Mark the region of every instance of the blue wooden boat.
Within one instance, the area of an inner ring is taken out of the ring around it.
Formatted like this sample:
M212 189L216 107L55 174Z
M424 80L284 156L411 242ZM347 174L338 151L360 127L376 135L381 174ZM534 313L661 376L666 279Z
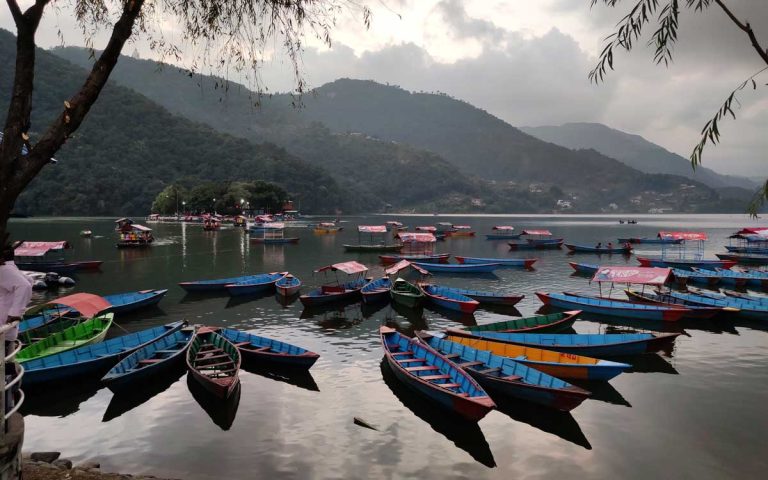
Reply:
M114 313L125 313L158 304L167 293L168 289L160 290L146 290L109 295L104 296L104 299L112 305L106 311Z
M525 250L558 249L562 248L563 239L528 239L524 242L507 242L511 250Z
M491 273L500 267L500 264L496 263L464 264L446 264L434 263L412 262L414 264L431 273L455 273L464 274L487 273Z
M39 385L49 382L71 380L81 377L92 376L100 377L121 359L142 347L162 337L180 330L185 323L181 321L113 338L100 343L86 346L49 356L24 362L25 373L24 382L25 387Z
M184 282L179 283L178 285L188 292L213 292L218 291L222 292L226 290L226 285L242 282L248 282L261 275L246 275L242 276L225 278L210 280L204 280Z
M742 299L742 300L768 306L768 296L760 295L753 295L734 291L730 290L723 290L724 295L731 297Z
M693 267L707 268L709 269L717 267L722 268L732 268L736 263L735 261L723 260L695 259L678 259L643 257L637 257L637 260L640 262L641 266L648 267L665 267L676 268L685 270L689 270ZM717 254L718 258L721 254Z
M510 258L483 258L475 257L455 256L456 260L461 264L483 264L494 263L506 267L515 267L532 268L537 259L535 258L526 259Z
M398 263L403 260L406 260L414 262L433 263L447 263L451 255L447 253L443 254L403 254L381 255L379 256L381 263L386 265Z
M288 274L283 277L279 279L275 282L276 293L280 296L287 298L291 297L299 292L301 288L302 284L301 280L293 275Z
M380 337L386 360L397 379L413 390L429 398L447 410L455 412L470 421L478 421L495 407L495 403L472 377L450 360L424 343L403 335L390 327L380 326Z
M254 295L267 293L275 290L275 283L282 278L289 274L286 272L272 272L272 273L257 275L245 280L239 282L228 284L225 287L230 296L237 296Z
M768 305L762 305L757 303L734 297L709 295L686 293L671 291L669 294L674 297L694 305L713 306L725 308L744 317L759 320L768 320Z
M580 263L574 262L569 262L569 265L578 273L588 274L592 275L596 273L599 269L599 265L595 264Z
M499 395L520 399L564 411L570 411L579 405L590 396L590 392L506 357L495 355L490 352L451 342L444 339L444 335L425 332L416 332L417 336L431 347L456 363L474 378L494 396Z
M631 253L631 247L617 246L619 247L597 247L584 245L572 244L567 244L566 242L565 247L572 252L577 253L584 253L607 254L625 254L627 255Z
M654 353L672 344L679 333L638 333L616 334L546 334L524 333L482 332L471 332L455 329L451 333L472 338L486 339L504 343L527 346L586 356L601 357L633 355L647 353Z
M652 238L644 237L640 238L636 237L630 237L628 238L618 238L618 243L645 244L681 244L684 240L681 238L676 239L672 238Z
M718 265L718 267L729 268L735 264L760 265L768 265L768 255L750 254L733 254L730 253L726 254L715 254L718 258L724 261L731 262L731 265L725 267Z
M222 328L217 332L232 343L240 352L244 361L267 364L308 369L312 367L319 357L318 354L297 346L284 342L234 329Z
M324 285L307 293L299 297L302 304L306 306L312 306L319 305L359 298L361 295L360 290L371 280L364 278L359 278L348 282L336 285Z
M643 304L620 300L602 298L570 293L553 293L535 292L540 300L546 305L566 310L580 310L591 313L629 318L634 318L646 320L671 321L678 321L688 313L684 307L676 306Z
M717 278L721 284L728 285L732 285L737 287L741 287L751 285L760 287L763 284L762 279L755 277L747 273L731 270L719 269L715 270L711 270L693 267L693 272L700 275L707 277Z
M524 295L515 295L505 294L497 292L483 291L456 288L444 286L439 286L435 285L435 287L439 288L442 294L451 293L466 296L482 304L514 305L520 302L524 297Z
M721 277L717 275L709 275L690 270L685 270L677 268L672 268L672 274L676 282L683 285L690 283L694 283L713 286L719 283L721 279Z
M361 290L363 302L368 303L372 303L388 301L390 297L390 290L392 286L392 283L388 276L370 281Z
M477 325L460 327L464 330L471 331L493 331L523 333L554 333L571 328L581 311L576 310L567 312L557 313L553 313L546 315L537 315Z
M471 298L456 292L451 289L437 285L427 284L420 284L419 286L427 299L437 306L465 313L473 313L479 306L479 302Z
M747 279L746 285L768 288L768 272L755 270L727 270L718 268L716 271L724 273L728 275L735 275L742 276Z
M644 291L640 292L628 289L624 290L630 301L642 303L658 304L670 306L684 306L688 311L683 318L711 318L723 312L723 309L719 307L699 306L687 304L681 300L675 298L668 295L655 292L650 292Z
M725 246L726 250L733 253L746 253L761 254L768 255L768 247L763 247L741 246Z
M173 369L183 365L184 355L192 339L195 328L185 327L146 345L126 357L117 364L102 378L102 382L115 393L127 392L131 389L136 388L153 381L153 377L164 374Z

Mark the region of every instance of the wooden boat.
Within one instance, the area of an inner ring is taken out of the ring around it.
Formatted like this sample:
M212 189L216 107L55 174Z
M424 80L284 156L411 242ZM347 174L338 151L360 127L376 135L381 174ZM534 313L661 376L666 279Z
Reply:
M451 254L403 254L399 255L379 255L382 264L387 265L396 263L405 260L414 262L431 263L448 263Z
M444 335L425 332L416 332L419 339L457 364L474 378L482 386L492 393L492 396L499 395L520 399L540 404L563 411L569 411L578 406L590 396L590 392L508 358L445 340Z
M21 270L41 272L51 272L59 274L70 274L75 272L79 269L77 264L71 262L67 263L61 262L36 262L32 263L24 262L15 262L16 266Z
M159 290L143 290L135 292L129 292L104 296L104 299L112 305L105 311L116 313L125 313L152 306L158 304L167 293L167 289Z
M479 421L496 405L478 383L462 369L426 344L405 336L386 326L380 326L381 340L387 362L398 379L413 390L431 399L444 408L454 412L471 421Z
M574 262L569 262L569 265L578 273L589 274L591 275L597 272L599 268L599 265L595 264L580 263Z
M542 333L550 333L559 332L570 328L582 311L575 310L566 312L543 315L537 315L515 319L507 320L480 325L460 327L462 329L470 332L483 331L492 331L512 333L529 333L533 332ZM450 327L447 331L452 331Z
M400 242L391 243L391 239L388 235L388 229L386 225L361 225L357 227L358 231L358 244L343 244L345 251L352 252L398 252L403 249L405 245Z
M363 278L359 278L349 282L333 285L324 285L319 288L313 290L306 294L300 296L301 303L306 306L312 306L325 304L352 299L359 298L361 295L360 291L370 280Z
M743 287L748 285L761 286L763 285L762 280L746 273L727 269L719 269L711 270L694 267L692 269L695 274L701 275L707 277L713 277L719 279L719 283L726 285L732 285L738 287Z
M506 267L521 267L529 269L533 267L533 264L539 259L533 258L528 259L508 258L485 258L475 257L455 256L456 260L461 264L483 264L494 263Z
M276 291L279 296L286 297L291 297L299 292L301 288L302 284L300 279L290 274L286 274L285 276L277 280L275 284Z
M206 231L215 231L220 230L221 226L220 222L216 219L212 218L208 218L203 221L203 230Z
M651 292L638 292L626 288L625 293L631 301L642 303L664 305L672 307L684 307L687 311L683 318L711 318L723 312L723 309L719 307L712 307L689 305L680 300L668 295Z
M89 260L85 261L75 261L70 263L75 265L75 270L79 271L82 270L98 270L103 263L103 261L99 260Z
M511 250L527 250L556 249L560 249L564 241L563 239L528 239L524 242L507 242Z
M281 222L266 222L253 227L249 231L249 238L252 243L267 244L294 244L299 242L299 237L285 237L284 231L285 227L285 224Z
M720 267L723 268L730 268L736 264L759 265L768 265L768 255L746 254L716 254L717 257L723 261L731 263L731 265L726 267Z
M227 285L251 281L262 275L246 275L242 276L225 278L210 280L205 280L181 282L178 285L188 292L213 292L217 291L222 292L227 290Z
M115 223L119 222L116 230L119 232L119 239L116 245L117 248L147 248L151 246L154 241L154 238L151 229L143 225L135 224L129 219L120 219ZM126 220L123 222L119 221L121 220Z
M768 320L768 305L766 305L741 298L729 296L718 293L701 290L695 290L695 293L670 292L671 295L688 303L696 304L706 306L715 306L725 308L744 317L759 320Z
M446 273L465 274L486 273L490 273L499 268L500 264L496 263L463 264L433 263L429 263L413 261L412 263L431 273Z
M256 364L269 364L277 366L292 367L307 369L311 368L320 356L318 354L297 346L284 342L238 330L225 328L220 328L217 332L234 345L239 351L244 361L252 362Z
M475 236L476 232L472 231L471 226L467 225L453 225L453 229L445 231L446 236L451 237L471 237Z
M621 246L617 247L597 247L582 245L574 244L570 244L564 243L565 247L572 252L577 253L584 253L607 254L630 254L632 250L631 247L625 247Z
M238 374L241 362L241 356L237 348L228 340L217 333L215 328L207 327L199 327L196 332L187 351L186 360L190 375L211 394L220 399L225 399L231 396L239 382Z
M158 339L181 329L184 323L180 321L109 339L103 342L82 347L53 355L24 362L24 386L35 386L51 382L70 381L79 378L95 376L99 378L122 358Z
M314 234L335 234L344 229L340 226L332 222L322 222L314 227Z
M693 267L709 268L709 269L717 267L722 268L730 268L736 265L736 261L724 260L690 259L669 259L645 257L636 257L642 267L666 267L684 269L690 270Z
M494 233L485 235L487 240L510 240L519 239L522 234L518 234L512 233L515 227L503 225L495 226L493 228Z
M635 237L630 237L628 238L618 238L618 243L645 244L681 244L684 240L681 238L649 238L645 237L641 238Z
M414 308L420 305L425 297L420 288L412 284L401 278L399 278L394 281L390 290L390 295L393 302L410 308Z
M93 234L91 230L81 230L80 232L80 236L84 238L91 238Z
M116 393L125 392L153 381L154 378L184 364L184 355L192 340L195 330L191 327L185 327L150 343L132 353L123 359L116 365L102 378L102 382L111 390Z
M275 290L275 283L282 278L286 276L289 272L274 272L270 273L254 276L246 280L226 285L225 287L230 296L238 296L264 294Z
M374 303L388 300L390 296L390 290L392 286L392 283L389 277L381 277L383 278L376 279L369 282L361 289L362 300L366 303Z
M628 364L567 353L563 353L550 350L493 341L489 339L473 338L449 334L445 335L444 340L460 345L468 346L481 351L487 351L495 355L509 358L517 362L558 378L586 380L605 381L609 380L632 367Z
M27 332L62 321L71 320L80 321L94 316L109 309L110 303L105 299L99 296L87 293L78 293L57 298L46 303L32 307L25 312L25 318L19 325L19 333Z
M558 351L564 353L600 357L634 355L646 353L654 353L665 348L674 342L679 333L637 333L615 334L551 334L490 332L484 331L470 332L457 329L450 332L453 334L499 342Z
M713 286L720 282L720 276L716 275L708 275L696 272L692 270L686 270L675 268L673 268L672 271L674 279L678 284L685 285L688 283L695 283Z
M88 345L101 342L105 338L113 320L113 313L107 313L79 323L22 348L16 356L17 361L22 362L38 359Z
M473 313L479 306L479 302L466 296L437 285L427 284L420 284L419 286L427 299L436 305L445 308L465 313Z
M753 295L734 291L725 289L722 290L723 294L729 297L737 298L741 299L745 301L752 302L762 305L768 305L768 296L760 295Z
M580 310L590 313L648 320L671 321L678 321L688 313L685 308L656 305L639 304L626 301L569 293L552 293L536 292L537 297L546 305L567 310Z
M739 246L725 246L726 250L732 253L736 253L757 254L768 255L768 247Z
M524 297L524 295L511 295L494 292L455 288L444 286L438 286L444 292L449 292L465 296L475 300L481 304L514 305L520 302Z
M343 244L345 251L350 252L398 252L404 248L404 244L373 244L369 245L363 244Z

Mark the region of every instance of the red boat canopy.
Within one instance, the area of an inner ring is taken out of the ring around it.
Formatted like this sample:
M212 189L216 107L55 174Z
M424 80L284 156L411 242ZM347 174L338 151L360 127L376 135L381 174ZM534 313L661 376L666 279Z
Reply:
M768 228L762 227L755 228L744 228L731 237L738 238L750 238L759 237L768 239Z
M29 242L25 241L14 250L15 256L28 257L44 256L49 250L58 250L70 248L70 244L66 241L48 242Z
M85 317L92 317L110 307L111 305L107 300L102 297L93 294L85 293L79 293L58 298L44 304L29 309L27 313L34 313L56 305L60 305L72 308Z
M658 238L665 239L677 240L692 241L706 241L708 238L707 234L703 232L670 232L662 231L658 233Z
M417 231L428 232L434 232L438 229L436 227L432 226L418 226L414 229Z
M524 235L534 235L547 236L551 236L552 234L550 231L546 230L523 230L522 233Z
M500 225L499 226L495 226L494 225L493 230L510 231L514 230L514 226Z
M419 233L405 232L401 232L396 235L402 242L407 243L432 243L436 242L435 236L431 233Z
M328 270L333 271L340 271L349 275L354 274L362 273L367 271L369 269L364 265L355 261L349 261L326 266L314 271L316 273L323 272Z
M394 265L386 269L385 272L388 275L394 275L407 268L410 267L418 272L423 275L430 275L430 272L414 264L407 260L402 260Z
M360 225L362 226L358 226L358 232L363 233L386 233L387 231L386 226L382 225L376 225L372 226Z
M396 221L388 221L387 220L386 225L389 225L399 227L403 226L404 225L400 222Z
M270 222L274 219L273 218L271 215L259 215L255 217L255 221L258 222L264 223L266 222Z
M600 283L605 282L635 284L662 285L666 283L671 273L671 268L659 268L620 266L607 266L603 267L599 267L592 280Z

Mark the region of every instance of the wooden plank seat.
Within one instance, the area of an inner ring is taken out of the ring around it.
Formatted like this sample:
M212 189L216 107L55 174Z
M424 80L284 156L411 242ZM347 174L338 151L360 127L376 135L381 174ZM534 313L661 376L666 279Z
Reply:
M500 377L504 380L511 381L518 381L522 379L524 377L517 375L508 375L510 376L502 377Z
M416 357L418 358L414 358L398 359L397 361L402 364L411 363L417 363L424 362L427 360L424 358L420 358Z
M267 347L263 347L245 348L242 349L252 352L266 352L270 350L272 348L268 346Z
M248 341L243 341L245 342L234 343L234 346L238 348L244 347L252 344Z
M221 353L221 354L212 355L208 356L199 356L201 355L196 356L195 360L196 362L203 361L214 360L222 358L230 358L228 357L230 356L225 353Z
M446 358L451 359L457 358L461 356L457 353L451 353L453 354L449 354L445 355Z
M462 367L471 367L481 365L485 364L483 363L485 362L477 361L472 361L468 362L463 362L458 364Z
M206 350L217 349L221 350L219 348L212 344L204 344L200 346L199 350Z
M410 351L404 351L400 352L395 352L391 354L394 357L405 355L414 355L414 353Z
M424 380L430 381L435 380L450 379L451 377L450 375L446 374L441 374L437 375L431 375L418 377Z
M227 365L234 365L233 361L229 360L229 361L222 362L214 364L198 366L196 367L200 370L218 369L221 370L219 367Z
M436 366L419 366L415 367L408 367L404 369L408 371L410 372L427 371L433 371L438 370L440 369Z
M478 373L485 374L497 372L501 371L501 368L497 367L495 368L491 368L482 370L478 370Z
M218 370L204 373L205 375L210 377L217 376L232 376L236 371L236 369L232 368L230 369L222 370Z
M436 383L435 385L445 388L455 388L460 387L460 384L454 383Z
M160 362L164 359L156 359L151 358L147 359L139 360L138 364L143 365L148 365Z

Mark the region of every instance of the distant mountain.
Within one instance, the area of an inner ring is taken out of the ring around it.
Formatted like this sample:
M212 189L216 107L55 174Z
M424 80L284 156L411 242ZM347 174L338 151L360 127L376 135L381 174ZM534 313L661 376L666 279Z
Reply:
M241 85L210 76L190 76L169 65L159 68L155 62L122 56L111 80L136 90L173 112L227 133L258 142L270 142L283 147L291 153L329 171L352 199L368 205L376 199L383 205L427 211L544 212L565 210L586 212L607 211L644 212L651 208L667 208L673 211L741 211L741 199L723 199L716 191L698 182L671 175L647 175L593 150L576 151L539 140L471 105L443 95L410 92L375 82L343 79L325 85L302 97L299 109L294 96L279 94L259 98ZM83 48L58 48L52 52L84 67L93 63Z
M568 123L558 126L521 127L521 130L539 139L571 149L593 149L609 157L614 158L627 165L647 173L659 173L685 176L715 188L732 187L755 189L757 184L746 178L719 174L708 168L699 167L694 171L689 160L648 141L641 136L623 132L598 123Z

